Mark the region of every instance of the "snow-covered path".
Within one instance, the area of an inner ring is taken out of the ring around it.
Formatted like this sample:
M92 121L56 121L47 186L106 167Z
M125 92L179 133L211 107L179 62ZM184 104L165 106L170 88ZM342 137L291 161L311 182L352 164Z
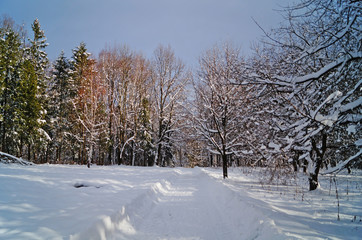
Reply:
M258 239L271 239L274 233L276 240L282 237L270 228L267 228L265 233L262 229L264 221L261 214L256 209L250 210L250 206L246 206L240 199L224 186L214 180L201 170L191 170L183 169L174 171L167 180L163 180L153 185L150 190L139 196L130 203L122 207L122 210L112 216L104 218L93 225L93 226L74 238L75 239Z
M89 169L83 166L45 165L24 166L0 164L0 239L70 239L74 240L103 239L229 239L358 239L361 233L362 199L361 195L362 175L346 176L348 191L340 189L341 221L336 221L335 196L328 191L322 189L317 192L311 193L296 186L261 186L257 175L230 169L230 179L222 180L221 169L147 168L119 166L105 167L94 166Z
M241 239L240 227L233 225L239 225L231 223L228 216L224 212L225 206L233 208L231 204L224 201L219 201L223 193L218 191L217 188L212 188L210 181L204 173L192 172L180 173L179 176L166 182L162 185L157 186L155 193L154 199L157 203L151 208L146 210L145 218L139 222L139 232L143 233L147 236L155 239L159 237L175 239L185 238L188 239Z

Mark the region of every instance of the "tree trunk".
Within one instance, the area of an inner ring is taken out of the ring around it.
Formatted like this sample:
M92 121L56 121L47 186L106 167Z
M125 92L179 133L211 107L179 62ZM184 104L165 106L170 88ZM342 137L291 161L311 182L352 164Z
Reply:
M82 132L83 138L82 149L81 164L81 165L85 164L86 154L87 156L86 149L86 142L87 140L85 130L83 126L82 128Z
M132 150L132 154L131 152L132 158L132 166L135 166L135 145L133 140L132 145L132 149L131 147Z
M308 190L312 191L318 188L318 177L319 171L321 167L323 162L323 158L325 153L327 149L327 137L326 133L322 133L322 144L321 149L318 148L316 143L314 139L312 139L312 151L315 151L316 153L316 163L315 168L313 173L310 173L309 179L310 189Z
M9 153L7 141L6 143L6 130L5 123L3 123L2 126L2 148L1 150L6 153Z
M108 162L107 164L111 165L112 161L112 154L113 144L112 123L112 113L113 115L112 111L111 111L109 119L108 128L109 145L108 148ZM112 105L109 107L112 108Z
M316 164L314 171L315 172L308 174L310 175L308 179L309 179L309 183L310 187L309 190L312 191L316 189L317 189L318 185L318 176L320 168L322 164L323 159L319 157L317 157Z
M28 159L26 160L31 161L31 145L29 142L28 147Z
M122 160L123 159L121 155L121 146L118 146L116 149L117 163L119 165L121 165L123 163Z
M222 155L223 172L223 176L224 180L226 178L228 178L227 165L227 158L226 151L224 151Z
M88 155L87 166L89 169L91 164L93 152L93 144L90 144L89 152Z
M181 168L183 164L182 163L182 149L180 146L179 151L179 158L180 166Z
M143 166L148 166L146 164L146 160L149 160L147 159L146 158L146 152L144 149L143 154Z
M19 149L20 147L20 151L17 155L17 157L18 157L22 158L23 156L23 137L21 137L20 141L20 145Z
M157 154L157 158L156 161L157 159L157 164L158 166L162 166L163 164L162 149L162 144L160 143L159 142Z
M309 190L312 191L316 189L317 189L318 185L318 174L312 173L310 173L309 180L309 186L310 184Z

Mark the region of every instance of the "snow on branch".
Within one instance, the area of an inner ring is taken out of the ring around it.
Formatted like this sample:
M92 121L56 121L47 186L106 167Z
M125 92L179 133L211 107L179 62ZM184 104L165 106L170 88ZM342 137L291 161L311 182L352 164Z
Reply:
M355 22L357 18L357 14L355 14L352 18L352 19L346 27L337 34L335 35L333 35L329 38L323 43L316 46L314 46L304 51L304 52L295 62L299 61L303 58L310 55L318 52L329 47L330 46L334 44L345 36L350 30L352 26Z
M341 107L341 112L345 112L349 110L351 110L358 107L362 105L362 97L359 97L358 99Z
M352 90L351 90L346 94L342 96L342 93L339 91L337 91L328 96L328 97L316 110L313 114L315 120L320 122L324 125L332 127L331 126L338 120L339 120L341 113L344 113L350 110L352 110L362 105L362 97L360 97L354 101L346 104L342 106L342 102L346 100L355 90L359 88L359 87L362 83L361 79ZM322 108L322 106L334 99L339 98L337 97L341 97L342 98L333 105L334 111L330 114L326 116L321 115L318 111Z
M4 163L6 164L13 163L23 165L32 165L32 163L21 158L18 158L12 155L2 152L0 152L0 163Z
M346 160L337 165L337 166L327 170L325 172L321 173L323 175L335 173L337 173L344 169L348 164L359 157L362 153L362 148L360 151Z
M278 76L274 76L274 79L278 80L278 82L268 82L269 84L280 85L284 86L287 85L286 82L290 82L296 84L302 84L311 81L319 79L324 75L333 70L342 64L349 61L353 60L357 60L361 58L362 58L362 52L353 52L355 53L350 53L346 56L344 56L329 64L328 64L316 72L302 76L293 78L291 79L288 77Z

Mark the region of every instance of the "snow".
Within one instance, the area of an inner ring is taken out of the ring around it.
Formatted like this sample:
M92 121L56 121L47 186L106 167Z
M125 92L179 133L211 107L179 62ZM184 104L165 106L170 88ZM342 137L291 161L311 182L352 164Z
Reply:
M323 114L317 113L316 117L315 115L315 120L320 122L324 125L331 127L332 127L334 123L338 120L339 114L339 113L340 112L336 111L331 114L326 116L321 115Z
M334 167L329 169L322 173L323 174L327 174L341 171L343 169L352 161L359 158L362 153L362 149L360 149L360 151L355 154L347 159L339 163Z
M229 168L229 179L222 180L222 169L204 168L187 169L183 168L148 168L120 166L93 166L89 169L84 166L56 165L36 165L26 166L10 164L0 164L0 239L184 239L359 239L362 233L362 198L361 194L362 182L362 171L357 171L351 175L343 174L337 177L340 206L340 221L337 221L337 207L334 186L328 176L320 176L322 189L312 192L307 191L308 180L306 175L299 175L285 180L296 184L282 185L260 184L261 171L257 169L249 169Z
M270 142L268 145L269 148L275 149L275 151L279 151L281 147L280 145L273 143L275 142Z
M356 130L357 126L355 125L349 125L347 129L346 129L349 135L350 134L356 134Z
M28 165L32 165L32 163L27 161L20 158L18 158L12 155L2 152L0 152L0 163L10 164L9 163L15 164Z
M359 97L357 100L347 104L343 106L341 110L342 112L346 112L347 111L361 106L362 104L362 97Z
M349 61L352 59L358 59L362 57L362 52L350 52L347 56L343 56L333 62L330 63L326 65L317 71L313 73L298 77L296 77L292 79L291 83L296 84L300 84L308 82L319 78L327 73L333 69L337 68L339 66L344 63ZM277 76L274 78L278 80L281 81L273 84L282 85L287 85L283 82L288 82L289 78L287 77Z

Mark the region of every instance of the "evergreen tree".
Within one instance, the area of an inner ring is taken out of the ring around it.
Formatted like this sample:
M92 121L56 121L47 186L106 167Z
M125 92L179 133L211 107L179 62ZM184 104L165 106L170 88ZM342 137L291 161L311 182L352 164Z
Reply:
M47 156L41 153L45 152L46 141L50 140L48 135L42 128L45 124L46 107L47 102L46 87L48 80L46 73L46 69L48 68L48 60L46 52L44 50L47 45L44 33L40 26L38 19L37 19L32 23L32 28L34 36L32 40L29 39L30 43L30 47L26 49L26 56L24 62L23 74L22 93L21 99L23 103L22 112L24 117L23 120L26 126L23 130L22 134L24 135L26 143L28 144L28 159L31 160L31 151L33 151L34 159L42 158L43 163L47 161Z
M55 160L58 162L65 162L67 154L66 153L66 149L71 145L68 141L68 134L71 128L70 121L70 117L72 110L72 96L74 96L74 87L71 75L70 63L69 62L64 55L63 50L60 55L54 64L52 74L52 80L49 89L49 97L48 122L49 122L48 126L51 133L52 140L52 146L55 147Z
M19 119L18 113L19 109L18 102L18 94L17 90L20 82L21 61L23 53L21 48L22 42L19 33L14 30L13 23L10 19L4 19L2 25L3 25L0 29L0 137L1 151L16 155L18 155L16 144L19 138L17 133L19 121L17 123L16 119Z
M17 116L16 120L18 120L19 128L20 145L19 149L20 151L20 155L23 155L22 151L25 143L27 146L27 159L30 160L31 158L31 151L33 146L37 140L39 136L38 130L41 126L43 122L39 121L40 117L40 113L42 108L37 96L38 92L37 77L33 64L28 60L26 60L22 63L21 76L17 90L17 102L16 106Z
M141 125L139 131L138 136L140 143L140 149L142 150L143 156L139 156L143 159L143 165L146 166L152 166L154 163L155 151L155 147L152 141L152 134L150 116L150 108L149 101L147 98L143 98L145 99L142 99L142 103L139 120Z
M78 153L74 152L73 155L73 159L79 161L77 162L84 165L87 156L86 145L87 137L85 125L86 107L87 92L89 91L90 83L89 78L91 62L90 55L87 51L86 45L83 41L77 48L73 50L73 59L71 63L71 67L72 71L71 75L73 79L74 83L74 95L72 99L73 111L72 110L71 122L73 126L72 130L73 142L73 148L78 151Z

